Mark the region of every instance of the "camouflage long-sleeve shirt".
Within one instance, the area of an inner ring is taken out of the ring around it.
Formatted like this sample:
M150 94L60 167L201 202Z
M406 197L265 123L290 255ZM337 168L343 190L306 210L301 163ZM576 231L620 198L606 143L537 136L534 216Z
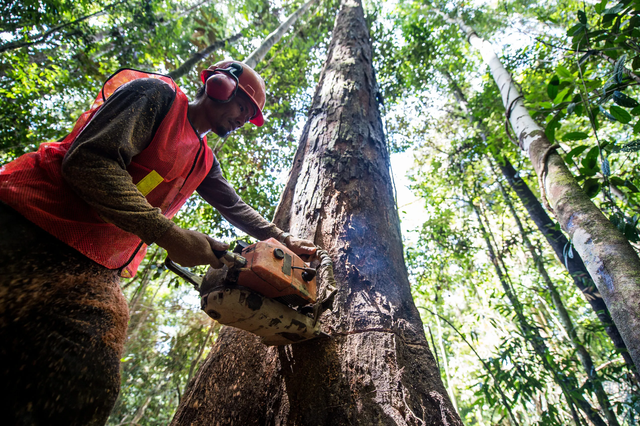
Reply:
M147 244L153 243L172 226L172 222L160 213L160 209L151 206L138 190L126 170L132 159L149 145L161 123L169 111L176 95L171 87L157 79L139 79L123 85L109 98L69 149L63 161L62 172L69 185L106 220L122 229L138 236ZM208 175L197 189L198 193L231 223L255 238L262 239L278 236L283 232L245 203L223 176L219 162L215 159Z

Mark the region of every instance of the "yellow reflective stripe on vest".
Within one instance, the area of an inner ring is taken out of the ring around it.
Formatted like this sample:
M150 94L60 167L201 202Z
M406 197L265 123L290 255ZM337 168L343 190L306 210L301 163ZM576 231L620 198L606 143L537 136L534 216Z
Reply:
M145 196L147 195L160 184L164 180L162 176L158 174L155 170L153 170L139 182L136 185L139 191Z

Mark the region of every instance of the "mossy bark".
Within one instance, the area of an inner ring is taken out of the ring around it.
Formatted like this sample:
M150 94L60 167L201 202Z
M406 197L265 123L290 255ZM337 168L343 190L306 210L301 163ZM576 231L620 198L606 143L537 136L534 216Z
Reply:
M371 44L360 1L342 0L329 51L295 160L293 169L276 214L276 224L294 234L311 239L327 250L333 259L335 275L339 288L333 310L323 315L323 330L333 337L277 348L267 348L248 333L225 328L179 408L172 425L234 424L239 425L343 425L349 424L462 425L447 395L425 337L422 323L412 299L404 260L399 224L389 173L389 159L376 100Z

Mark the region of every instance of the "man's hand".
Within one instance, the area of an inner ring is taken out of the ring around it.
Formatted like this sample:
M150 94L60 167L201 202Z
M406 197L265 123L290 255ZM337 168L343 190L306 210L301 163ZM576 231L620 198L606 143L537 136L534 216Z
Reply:
M304 258L306 257L310 259L315 255L316 251L316 246L312 241L306 240L290 235L284 241L286 246L295 253L300 256Z
M201 265L210 265L216 269L221 268L223 264L214 254L213 250L220 251L224 251L228 249L228 244L220 242L202 233L181 228L178 226L173 226L155 242L156 244L165 249L170 259L179 264L186 267Z

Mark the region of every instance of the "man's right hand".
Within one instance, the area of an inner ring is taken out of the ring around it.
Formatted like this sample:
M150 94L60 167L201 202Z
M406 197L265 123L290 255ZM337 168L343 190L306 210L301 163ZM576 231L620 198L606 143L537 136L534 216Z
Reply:
M178 226L174 225L161 236L155 243L166 250L169 258L180 265L187 267L201 265L209 265L217 269L223 266L222 262L214 255L213 250L220 251L224 251L229 248L228 244L223 243L214 239L209 236L199 232L181 228Z

